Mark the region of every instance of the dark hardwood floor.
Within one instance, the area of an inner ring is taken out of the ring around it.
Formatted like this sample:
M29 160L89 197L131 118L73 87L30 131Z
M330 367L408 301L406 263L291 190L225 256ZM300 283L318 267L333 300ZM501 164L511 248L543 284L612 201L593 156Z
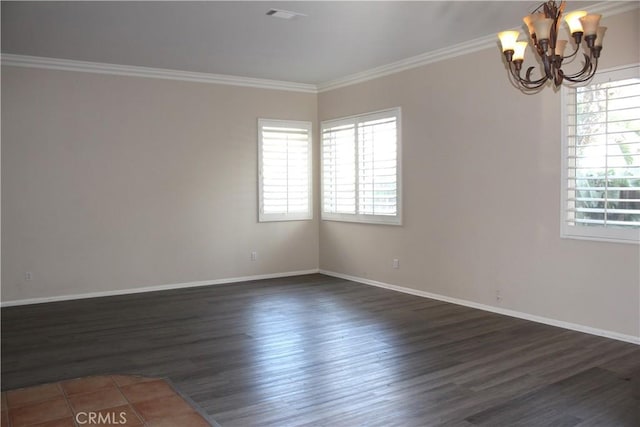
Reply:
M120 373L167 377L223 426L640 426L640 346L602 338L320 275L313 275L226 285L45 304L2 309L2 390L88 375Z

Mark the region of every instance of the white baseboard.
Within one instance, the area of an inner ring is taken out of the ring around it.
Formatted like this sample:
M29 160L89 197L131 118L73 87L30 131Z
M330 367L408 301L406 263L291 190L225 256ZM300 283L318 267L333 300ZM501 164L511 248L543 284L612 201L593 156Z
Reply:
M189 288L232 283L266 279L295 276L318 273L319 269L311 269L309 270L295 271L247 276L219 279L153 286L128 289L95 292L57 296L6 301L0 302L0 307L6 307L53 302L102 297L132 294L157 291Z
M233 283L275 278L304 275L317 273L378 287L455 304L540 323L609 338L640 345L640 337L568 322L503 308L488 305L405 287L321 269L306 270L256 275L163 285L127 289L76 294L48 297L25 299L1 302L0 307L6 307L53 302L141 293L175 289L180 289Z
M365 284L423 297L478 309L549 325L590 334L609 338L635 344L640 345L640 336L627 335L612 331L595 328L589 326L567 322L503 308L477 303L472 301L455 298L414 289L390 284L373 280L320 269L319 272L326 275Z

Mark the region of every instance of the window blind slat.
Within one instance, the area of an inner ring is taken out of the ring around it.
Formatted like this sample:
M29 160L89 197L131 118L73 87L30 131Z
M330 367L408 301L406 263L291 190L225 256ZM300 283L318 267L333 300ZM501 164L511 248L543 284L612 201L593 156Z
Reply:
M566 166L567 178L565 211L568 224L576 226L591 227L639 228L640 221L640 78L635 77L594 84L571 90L567 105L566 154Z
M398 210L398 113L396 109L322 123L322 134L323 214L350 214L364 221L366 216L397 216Z
M259 123L260 185L260 220L310 219L311 215L311 180L310 176L311 158L311 124L307 122L270 121L261 119Z

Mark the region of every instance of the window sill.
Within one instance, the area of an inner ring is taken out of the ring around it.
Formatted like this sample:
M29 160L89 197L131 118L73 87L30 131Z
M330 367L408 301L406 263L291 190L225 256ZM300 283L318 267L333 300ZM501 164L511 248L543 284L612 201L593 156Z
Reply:
M563 239L569 239L589 241L609 243L620 243L625 244L640 245L639 233L629 233L630 237L617 237L602 235L596 235L584 233L570 233L564 232L559 236ZM636 237L632 236L636 234Z

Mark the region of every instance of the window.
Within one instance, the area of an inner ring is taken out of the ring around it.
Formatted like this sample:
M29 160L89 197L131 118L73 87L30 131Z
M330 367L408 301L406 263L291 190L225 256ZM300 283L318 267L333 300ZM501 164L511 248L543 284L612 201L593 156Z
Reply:
M566 121L563 127L563 187L562 237L566 237L623 242L640 242L640 68L635 66L598 73L590 84L584 87L563 89L563 116Z
M312 219L312 205L311 176L312 164L311 160L312 152L311 130L313 125L309 122L272 120L260 119L258 124L259 136L259 222L272 221L301 220Z
M322 149L322 219L401 225L400 134L400 109L396 108L379 112L323 122L321 127Z

